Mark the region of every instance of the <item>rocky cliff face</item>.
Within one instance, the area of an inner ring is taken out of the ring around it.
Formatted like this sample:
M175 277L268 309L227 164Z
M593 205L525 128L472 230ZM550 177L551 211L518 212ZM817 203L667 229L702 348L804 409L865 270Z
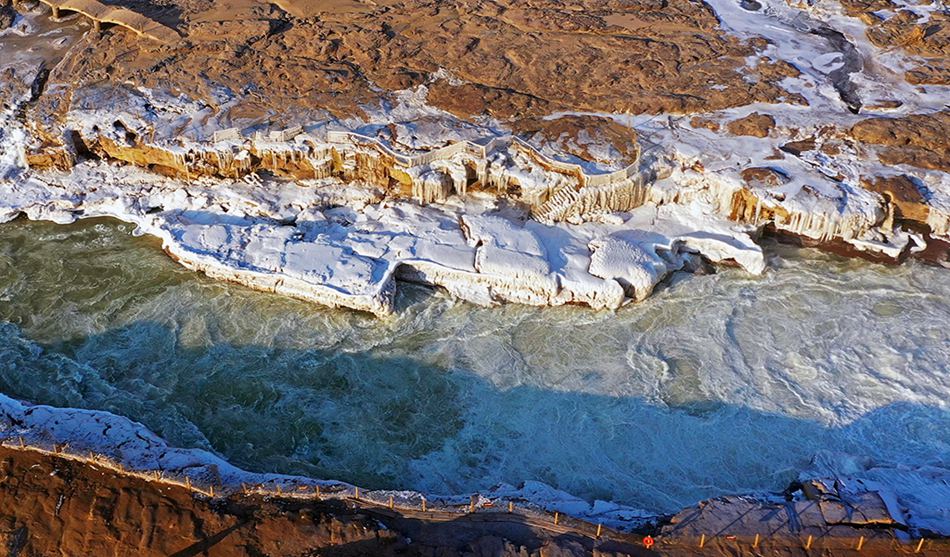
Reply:
M862 176L861 188L877 196L870 211L841 211L840 201L846 199L844 189L835 195L807 185L797 194L797 203L788 203L785 194L775 192L790 183L790 177L773 166L751 166L742 170L736 182L702 178L702 168L676 169L675 162L652 159L635 163L629 175L604 184L590 185L591 178L579 167L561 167L527 146L507 143L485 156L464 152L425 162L410 162L427 156L398 158L375 140L347 140L335 142L301 133L280 143L251 136L234 141L190 143L186 146L164 146L148 142L149 129L132 130L119 120L110 127L104 124L61 133L72 140L72 145L46 146L26 154L32 168L69 170L77 153L136 166L185 181L202 177L241 179L263 172L296 180L331 179L381 190L392 199L409 198L424 204L445 202L451 195L463 195L468 191L484 191L521 203L540 222L584 222L612 212L630 211L646 204L683 204L701 198L719 214L736 222L762 228L766 226L814 241L815 245L859 239L878 229L886 233L903 228L924 233L930 242L940 243L950 225L950 214L940 205L933 206L926 188L910 176ZM910 122L889 118L866 119L855 124L846 136L876 150L882 162L939 169L946 156L945 133L950 133L945 112L925 117L911 117ZM735 135L767 138L776 123L771 117L755 114L728 123L728 130ZM782 148L799 156L818 150L833 158L838 140L826 137L787 142ZM693 176L698 185L669 189L669 184L654 185L658 175L673 171ZM896 260L909 254L901 248L884 256ZM872 250L871 257L882 257L881 250Z

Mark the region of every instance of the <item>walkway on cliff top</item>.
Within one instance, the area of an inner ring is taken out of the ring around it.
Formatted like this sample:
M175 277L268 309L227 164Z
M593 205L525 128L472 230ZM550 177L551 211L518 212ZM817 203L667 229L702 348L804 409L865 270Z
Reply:
M106 5L96 0L40 0L52 8L54 18L58 18L62 10L76 12L90 18L98 31L103 23L117 25L133 31L138 35L165 44L173 44L181 38L176 31L143 15L125 8Z

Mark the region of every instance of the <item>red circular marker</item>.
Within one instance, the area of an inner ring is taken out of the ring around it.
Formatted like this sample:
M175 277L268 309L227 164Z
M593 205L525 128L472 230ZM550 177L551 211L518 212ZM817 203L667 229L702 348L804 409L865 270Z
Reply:
M643 539L643 543L644 545L647 549L651 549L654 544L655 543L653 538L652 537L648 535Z

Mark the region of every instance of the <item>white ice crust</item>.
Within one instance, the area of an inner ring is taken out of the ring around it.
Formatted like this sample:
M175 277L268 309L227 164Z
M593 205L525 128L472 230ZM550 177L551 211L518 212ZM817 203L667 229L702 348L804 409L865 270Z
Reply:
M605 223L545 225L527 218L518 210L502 205L492 196L475 194L424 207L410 201L368 202L363 187L344 187L334 180L296 182L272 180L256 183L204 179L188 183L162 178L136 169L88 161L75 167L70 174L34 176L14 181L0 191L0 222L23 214L30 218L66 223L82 218L108 216L136 224L140 232L160 237L164 250L186 267L219 278L336 307L346 307L382 315L391 312L396 277L444 287L459 298L483 305L506 301L537 305L584 304L597 308L616 309L630 299L643 299L663 277L682 267L693 251L715 261L733 260L754 274L765 270L761 249L748 237L748 228L711 216L699 206L644 206Z

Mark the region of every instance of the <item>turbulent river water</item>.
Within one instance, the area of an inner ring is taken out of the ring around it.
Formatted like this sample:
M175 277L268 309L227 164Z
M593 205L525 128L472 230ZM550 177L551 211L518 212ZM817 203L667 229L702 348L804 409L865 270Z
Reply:
M670 512L703 498L728 493L783 489L803 469L852 475L871 468L930 465L950 469L950 271L913 264L888 267L769 244L770 271L758 278L730 268L708 276L678 275L649 300L611 313L579 308L481 307L455 302L441 291L401 284L397 316L387 319L321 307L214 281L176 266L153 239L132 237L132 226L109 220L92 220L66 226L20 220L0 226L0 392L36 403L107 410L142 422L175 445L211 449L245 468L344 480L370 487L409 488L444 494L472 492L499 483L538 480L582 497L613 500L657 512Z

